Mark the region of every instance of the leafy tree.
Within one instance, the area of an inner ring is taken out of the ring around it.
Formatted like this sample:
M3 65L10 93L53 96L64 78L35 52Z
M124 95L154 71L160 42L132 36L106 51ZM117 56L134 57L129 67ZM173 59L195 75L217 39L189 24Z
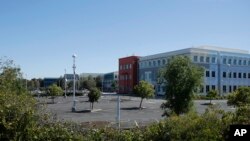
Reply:
M49 86L48 91L49 89L49 94L52 98L52 103L56 103L54 102L55 96L58 96L62 94L63 93L63 89L62 91L61 87L59 87L55 84L51 84L53 85Z
M91 88L89 94L88 95L89 101L91 104L91 109L93 109L94 102L97 102L99 99L101 95L101 93L99 89L97 88Z
M165 78L166 84L166 102L161 105L162 109L166 109L163 115L169 116L171 113L175 113L178 115L188 112L191 108L193 103L192 104L192 99L195 89L201 85L204 72L203 68L199 67L191 62L190 58L183 56L176 56L171 59L164 69L161 70L161 77Z
M139 107L141 110L142 106L143 99L153 97L154 95L154 89L153 85L152 85L149 83L145 81L140 81L138 85L136 85L134 89L135 89L136 94L140 97L141 97L141 99Z
M113 81L111 85L112 89L112 91L117 92L118 86L117 81Z
M228 100L227 104L229 105L233 105L239 107L241 106L250 105L250 88L248 87L241 87L239 88L235 91L232 93L228 95Z
M210 106L212 103L211 102L213 98L217 97L218 96L218 92L215 90L211 90L207 93L207 97L211 98L210 99Z
M21 70L20 68L15 66L12 60L2 60L1 58L0 63L0 91L6 92L10 92L18 94L22 94L23 93L26 91L25 87L25 83L23 83L23 80Z

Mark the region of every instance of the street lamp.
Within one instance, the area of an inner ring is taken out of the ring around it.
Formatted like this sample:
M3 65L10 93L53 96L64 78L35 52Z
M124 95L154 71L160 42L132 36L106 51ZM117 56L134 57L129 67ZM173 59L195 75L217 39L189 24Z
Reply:
M65 95L64 96L66 99L67 95L66 94L67 90L66 89L67 85L66 82L67 84L66 73L66 68L65 71L64 79L65 91Z
M76 110L76 105L75 92L75 70L76 68L75 61L76 56L77 58L76 54L74 54L72 55L73 59L73 75L74 73L73 78L73 101L72 112L75 112Z

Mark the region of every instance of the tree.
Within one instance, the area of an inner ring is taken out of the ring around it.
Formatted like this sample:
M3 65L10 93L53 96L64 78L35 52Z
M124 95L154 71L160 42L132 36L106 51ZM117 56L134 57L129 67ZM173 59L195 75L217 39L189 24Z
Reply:
M204 74L204 69L196 65L191 62L190 58L189 58L185 56L177 56L172 58L166 66L166 67L161 70L161 77L165 78L166 92L166 102L161 105L161 107L166 110L165 111L163 115L168 116L172 113L176 113L178 115L188 112L191 108L193 104L192 99L195 89L201 85L203 76Z
M91 104L91 109L93 109L94 102L97 102L99 99L101 95L101 93L99 89L95 87L96 88L91 88L89 94L88 95L89 101Z
M229 105L233 105L238 107L242 106L246 106L248 105L249 107L250 103L250 88L248 87L241 87L237 89L237 90L232 93L228 95L228 100L227 104Z
M215 98L218 94L219 93L215 90L211 90L207 93L207 97L211 98L210 99L210 106L212 103L211 102L213 98Z
M63 89L62 91L61 87L59 87L55 84L51 84L53 85L49 86L48 91L49 89L49 94L52 98L52 102L54 105L55 101L54 103L55 96L58 96L62 94L63 93Z
M154 89L153 85L152 85L149 83L145 81L140 81L138 85L136 85L134 89L135 89L136 94L140 97L141 97L141 99L140 103L139 108L142 109L142 105L143 99L153 97L154 95Z
M113 81L111 85L112 90L113 92L117 92L118 86L117 81Z

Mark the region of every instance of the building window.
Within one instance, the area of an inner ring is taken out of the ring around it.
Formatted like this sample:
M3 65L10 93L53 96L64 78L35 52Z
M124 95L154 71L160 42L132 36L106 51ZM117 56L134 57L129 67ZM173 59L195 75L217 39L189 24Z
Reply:
M237 87L235 84L233 87L233 91L234 91L238 88Z
M198 56L194 56L193 60L194 58L194 62L197 62L198 60Z
M206 63L210 63L210 58L208 57L206 57Z
M236 65L237 65L237 61L238 60L234 59L233 64Z
M212 57L212 63L215 63L216 62L216 58L214 57Z
M149 61L149 65L151 68L151 61Z
M227 59L225 58L223 58L223 64L226 64Z
M223 85L223 93L226 93L227 90L226 85Z
M154 60L153 62L153 66L156 66L156 62Z
M206 77L210 77L210 72L208 71L206 71Z
M237 77L237 73L235 71L233 74L233 78L236 78Z
M122 65L120 65L120 70L122 70Z
M228 65L229 63L231 66L232 62L232 59L229 59L228 61Z
M161 64L161 61L159 59L158 61L158 66L162 65Z
M229 86L229 91L231 94L232 90L232 86Z
M215 85L212 85L212 90L215 90L216 86L215 88Z
M250 66L250 61L248 61L248 65Z
M230 79L232 77L232 73L230 71L228 75Z
M250 73L248 73L248 78L250 78Z
M212 71L212 77L215 77L215 71Z
M163 65L167 64L166 63L166 60L164 58L162 61Z
M226 72L223 72L223 78L226 78Z
M210 89L209 85L206 85L206 92L209 92L210 90Z
M247 65L247 61L245 59L243 62L243 65Z
M246 78L247 74L245 73L243 73L243 78Z
M241 78L242 77L242 73L238 73L238 78Z
M239 65L242 65L242 60L239 60Z
M204 62L204 56L200 56L200 62Z

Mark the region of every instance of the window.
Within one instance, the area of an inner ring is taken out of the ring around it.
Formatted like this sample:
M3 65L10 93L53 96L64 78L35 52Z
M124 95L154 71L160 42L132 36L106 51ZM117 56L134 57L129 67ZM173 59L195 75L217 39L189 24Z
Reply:
M243 62L243 65L247 65L247 61L245 59Z
M215 77L215 71L212 71L212 77Z
M151 66L151 61L149 61L149 66Z
M206 92L209 92L210 90L210 89L209 85L206 85Z
M242 65L242 60L239 60L239 65Z
M200 62L204 62L204 56L200 56Z
M223 72L223 78L226 78L226 72Z
M163 65L167 64L166 63L166 60L164 58L162 61Z
M206 71L206 77L210 77L210 72L208 71Z
M120 65L120 70L122 70L122 65Z
M238 73L238 78L241 78L242 77L242 73Z
M229 92L232 92L232 86L229 86Z
M246 78L247 74L245 73L243 73L243 78Z
M232 73L230 71L228 75L230 79L232 77Z
M223 93L226 93L227 90L226 85L223 85Z
M159 59L158 61L158 66L162 65L161 64L161 61Z
M154 60L153 62L153 66L156 66L156 62Z
M194 56L193 60L194 58L194 62L197 62L198 60L198 56Z
M227 59L225 58L223 58L223 64L226 64Z
M237 61L238 60L234 59L233 64L236 65L237 65Z
M250 61L248 61L248 65L250 66Z
M250 73L248 73L248 78L250 78Z
M233 78L236 78L237 77L237 73L235 71L233 74Z
M215 90L215 85L212 85L212 90Z
M215 63L216 62L216 58L214 57L212 57L212 63Z
M238 88L237 87L235 84L233 87L233 91L234 91Z
M210 58L208 57L206 57L206 63L210 63Z
M232 62L232 59L229 59L228 61L228 65L229 63L231 66Z

